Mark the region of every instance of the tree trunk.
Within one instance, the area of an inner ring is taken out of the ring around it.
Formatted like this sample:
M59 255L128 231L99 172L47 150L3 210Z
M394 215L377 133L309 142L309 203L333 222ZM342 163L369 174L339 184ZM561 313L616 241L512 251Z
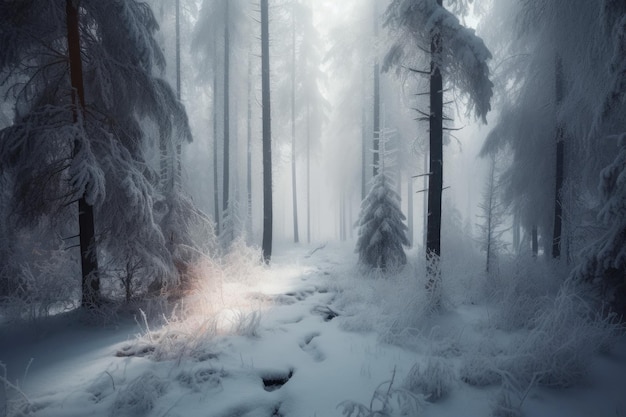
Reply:
M229 91L230 69L230 44L229 17L229 2L225 0L225 10L224 49L224 71L223 86L224 90L223 95L223 131L224 135L223 140L223 191L222 208L224 216L227 216L229 206L230 176L230 97ZM225 226L223 233L229 233ZM230 239L227 236L227 241Z
M375 52L374 63L374 75L373 118L373 175L374 177L378 174L379 154L380 124L380 72L378 56L377 52ZM378 43L378 12L377 3L376 0L374 2L374 14L373 18L374 26L374 42ZM376 46L374 51L377 51Z
M270 89L270 72L269 49L269 15L268 0L260 0L261 16L262 68L262 93L263 151L263 185L264 205L263 216L264 220L263 225L263 232L262 249L264 261L268 264L271 260L272 246L273 211L272 204L272 165L271 134Z
M409 234L409 242L411 248L414 244L414 215L413 210L414 212L413 206L414 202L413 187L413 178L409 175L407 179L407 214Z
M100 286L97 255L97 248L96 244L93 206L87 203L84 195L79 198L78 205L79 238L81 258L82 284L82 307L93 308L99 305ZM79 17L78 9L72 0L66 0L67 35L71 84L73 92L72 97L74 107L73 114L74 124L79 122L79 113L85 111L85 100L80 40ZM74 153L78 152L81 143L76 142Z
M564 176L564 127L563 122L560 118L557 122L556 137L556 174L555 195L554 218L554 225L552 247L552 257L556 259L560 258L561 251L562 223L562 196ZM556 105L557 113L561 106L564 92L561 56L557 54L555 73L556 101Z
M428 192L428 211L426 252L429 268L429 280L427 284L427 289L434 293L441 279L438 265L440 254L440 246L443 169L443 83L440 68L442 49L441 28L437 26L432 33L431 48L430 104L430 170ZM442 0L437 0L438 5L442 7Z
M531 244L532 256L537 258L538 254L538 230L537 226L533 226L531 232Z
M176 0L175 6L176 8L176 23L175 21L176 29L176 86L177 100L181 101L182 92L181 81L181 51L180 28L180 0ZM179 142L176 146L175 174L174 181L174 185L180 185L182 180L182 146Z
M310 106L307 98L306 108L307 128L307 141L306 160L307 182L306 189L307 211L307 243L310 244L311 240L311 226L310 193L310 155L311 139L310 116Z
M424 190L422 193L422 204L423 208L422 227L422 248L425 249L427 240L428 218L428 193L429 175L424 175L423 178L422 190ZM429 161L429 153L428 149L425 149L423 154L424 158L424 173L430 172Z
M291 155L292 192L294 243L299 243L298 222L297 197L296 166L296 136L295 115L296 63L296 42L295 19L295 10L292 10L292 61L291 84L291 126L292 132Z
M490 268L492 261L492 257L494 234L494 219L495 191L495 157L492 155L488 184L488 188L487 211L486 215L487 219L486 236L487 241L486 244L486 273L490 273Z
M248 67L247 90L247 229L251 236L253 228L252 217L252 144L251 140L252 136L252 70L251 53L248 54Z
M362 169L361 176L361 201L365 200L367 193L366 184L367 186L367 159L368 137L366 110L366 98L365 83L366 79L364 70L362 69L361 75L362 81L362 90L361 117L361 131L362 135L361 152L361 165Z
M520 229L520 221L519 214L516 210L513 216L513 248L515 252L515 253L519 253L521 236Z
M214 71L213 78L213 185L214 207L214 216L216 227L215 231L216 235L220 234L220 219L219 198L218 157L217 116L218 118L217 103L217 90L218 86L217 75L217 71Z

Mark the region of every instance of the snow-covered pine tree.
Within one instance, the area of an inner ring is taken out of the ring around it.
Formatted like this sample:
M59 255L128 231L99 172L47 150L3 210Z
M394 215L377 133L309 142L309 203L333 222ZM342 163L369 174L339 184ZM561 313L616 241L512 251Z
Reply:
M599 213L599 220L606 227L606 231L591 247L586 250L586 259L575 272L574 277L590 282L600 289L602 301L609 303L613 308L621 313L626 313L626 132L618 137L618 151L614 161L602 171L599 189L602 199L602 207Z
M443 178L443 157L444 105L443 92L449 85L468 98L466 104L468 113L472 112L486 124L486 115L490 111L493 92L493 84L489 78L489 68L486 62L492 58L482 39L475 35L474 31L462 25L454 15L443 7L443 0L392 0L386 11L386 24L395 30L395 42L386 55L384 69L392 67L409 67L413 72L429 76L430 92L430 109L425 112L421 111L424 121L429 120L429 173L426 245L427 272L430 277L426 288L435 295L441 280L439 261L441 254L441 225ZM426 50L426 45L430 45L430 68L423 68L423 63L416 62L417 50ZM440 300L434 300L434 304L438 304Z
M67 209L81 197L94 208L98 255L113 269L119 269L129 256L138 257L146 265L145 274L166 282L175 279L171 254L155 217L154 202L157 197L158 174L147 160L148 150L159 146L159 135L167 140L191 141L185 110L168 84L154 75L165 65L162 53L153 37L158 26L147 4L134 0L102 2L98 0L83 0L78 3L80 50L84 83L84 105L78 110L72 100L73 90L68 69L68 48L66 18L66 1L9 1L0 3L0 74L15 104L14 124L0 131L0 169L9 173L13 181L12 200L13 211L22 223L35 224L44 218L71 219L75 214ZM147 126L153 126L158 135L149 135Z
M406 256L403 246L409 246L409 241L407 235L408 227L403 223L406 219L400 208L400 197L396 191L392 173L390 168L393 164L391 153L386 148L392 132L388 129L383 129L380 139L379 149L380 155L380 164L377 175L372 179L372 185L368 194L362 203L358 222L359 231L356 250L359 254L359 262L367 267L380 269L384 271L392 270L401 267L406 264Z

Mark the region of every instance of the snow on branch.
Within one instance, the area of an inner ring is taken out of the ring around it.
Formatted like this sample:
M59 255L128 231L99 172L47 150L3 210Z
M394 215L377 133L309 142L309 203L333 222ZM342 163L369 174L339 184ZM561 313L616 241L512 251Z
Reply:
M437 63L449 76L447 81L470 97L469 110L486 123L486 115L491 109L490 101L493 95L493 84L490 80L487 62L492 56L482 40L475 34L474 30L462 26L457 18L434 0L394 0L386 11L386 25L397 31L398 38L385 57L384 69L400 65L418 49L425 49L419 46L430 44L431 38L438 30L442 37L442 54Z

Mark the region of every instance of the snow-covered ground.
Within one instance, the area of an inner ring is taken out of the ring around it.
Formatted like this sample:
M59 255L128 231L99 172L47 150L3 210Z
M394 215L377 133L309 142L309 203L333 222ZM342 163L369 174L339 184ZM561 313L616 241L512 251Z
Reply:
M397 280L411 280L413 265L398 277L377 279L360 273L352 245L330 244L312 253L312 248L280 248L271 268L255 267L241 280L220 277L220 282L188 300L186 320L176 319L176 312L164 327L150 327L139 314L135 320L121 319L114 324L97 327L76 321L76 315L53 317L22 329L4 326L0 334L0 360L6 368L8 384L0 384L0 415L81 416L227 417L232 416L327 417L345 415L414 415L438 417L491 416L495 404L512 406L509 415L514 416L520 403L522 415L551 417L626 416L626 343L620 338L611 351L588 358L589 373L571 388L553 388L531 384L515 388L515 377L491 384L467 384L468 366L479 352L492 352L494 361L506 360L508 346L521 342L528 329L505 331L493 325L494 305L475 302L471 295L447 301L445 311L428 317L415 326L401 325L393 312L408 308L406 290ZM416 292L423 287L415 281Z

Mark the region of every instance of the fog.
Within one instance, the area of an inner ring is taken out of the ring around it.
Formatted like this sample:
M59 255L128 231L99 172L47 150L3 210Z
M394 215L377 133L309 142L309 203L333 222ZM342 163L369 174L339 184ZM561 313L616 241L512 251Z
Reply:
M345 199L345 221L353 225L357 222L361 198L361 157L363 137L362 126L364 116L369 143L366 150L368 174L372 168L373 59L377 45L379 60L383 59L390 41L387 29L381 27L378 40L374 42L373 25L374 3L359 1L339 2L310 2L313 34L299 33L297 43L305 42L304 37L313 36L317 39L315 64L319 70L318 90L325 101L323 120L312 137L311 176L311 240L316 242L340 239L342 192ZM289 90L287 73L291 57L290 13L288 4L274 4L271 22L271 65L280 72L272 75L272 111L273 125L275 238L284 241L292 241L294 236L292 197ZM482 160L478 155L487 130L468 113L463 101L448 106L454 120L449 124L463 129L453 132L445 151L445 181L447 201L461 213L463 223L473 226L476 221L477 207L485 173ZM402 154L398 164L403 211L408 212L407 177L424 174L424 144L428 141L428 123L415 121L418 115L410 109L414 94L427 91L427 83L419 77L411 77L391 69L381 74L383 119L387 122L385 128L398 130L401 136L398 146ZM188 62L181 65L184 76L183 101L190 114L195 141L184 149L186 188L206 213L212 213L211 142L211 86L192 64L193 56L188 56ZM255 90L252 104L253 120L252 146L253 150L253 234L259 237L262 220L260 145L260 100L259 81L252 79ZM246 131L245 92L239 91L232 107L237 113L231 122L235 135L239 156L233 160L233 171L238 181L233 187L244 198ZM296 129L296 151L299 221L300 232L306 240L306 123L299 114ZM414 236L417 242L423 242L424 209L424 180L417 178L413 180ZM233 61L247 67L247 40L242 40L243 45L235 46ZM246 87L246 70L234 66L233 82L240 90ZM253 78L258 76L259 59L253 45ZM255 7L248 7L249 20L239 24L254 25ZM167 72L171 79L174 57L170 52ZM472 14L467 19L475 28L480 20ZM346 235L355 237L357 230L349 227ZM189 13L189 24L196 22L197 15ZM378 7L381 21L385 6L381 3ZM196 4L193 9L200 10L202 5ZM183 47L184 56L191 52ZM427 56L421 59L426 66Z

